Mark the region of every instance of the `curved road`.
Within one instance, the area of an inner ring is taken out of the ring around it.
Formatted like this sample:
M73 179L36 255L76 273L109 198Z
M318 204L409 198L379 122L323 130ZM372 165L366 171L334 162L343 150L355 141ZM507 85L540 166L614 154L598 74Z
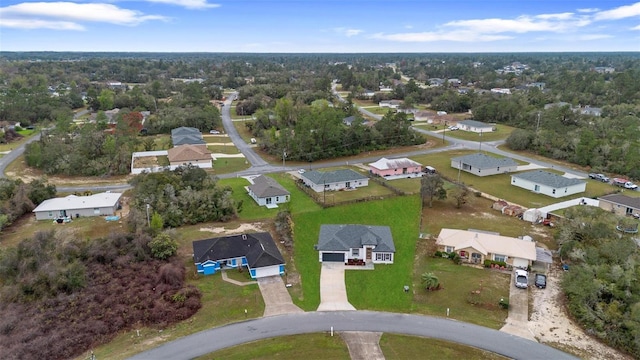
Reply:
M337 312L310 312L261 318L210 329L184 337L131 357L130 360L140 360L144 359L163 360L190 359L229 347L253 341L282 336L307 333L329 332L332 326L335 331L370 331L402 334L440 339L463 344L493 352L514 359L549 359L560 360L576 358L559 350L513 335L476 325L435 317L394 313L365 311L339 311Z

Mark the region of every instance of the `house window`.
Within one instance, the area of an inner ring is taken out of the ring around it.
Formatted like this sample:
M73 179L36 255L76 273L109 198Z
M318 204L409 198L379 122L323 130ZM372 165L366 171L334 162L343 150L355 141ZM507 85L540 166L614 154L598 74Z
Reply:
M276 202L279 202L279 197L276 197Z
M376 261L391 261L391 254L389 253L376 253Z
M272 202L272 198L270 197L268 198L266 198L266 204L271 204Z
M350 182L346 182L345 185L346 188L350 188L351 187L351 183Z
M99 208L95 208L93 209L94 213L95 214L100 214L100 210Z
M498 173L500 171L500 167L498 166L496 170Z
M325 184L324 187L325 189L329 189L330 187L330 185L329 184Z
M552 194L556 194L556 189L552 189Z
M445 246L445 252L450 253L454 251L454 247L452 246Z
M494 261L506 262L507 258L507 256L505 255L498 254L494 254Z
M537 192L541 191L540 190L540 185L535 185L534 187L534 191Z
M352 250L352 256L355 257L359 257L359 250L361 249L355 248L353 249Z
M53 216L53 212L49 211L48 213L48 217L52 217Z

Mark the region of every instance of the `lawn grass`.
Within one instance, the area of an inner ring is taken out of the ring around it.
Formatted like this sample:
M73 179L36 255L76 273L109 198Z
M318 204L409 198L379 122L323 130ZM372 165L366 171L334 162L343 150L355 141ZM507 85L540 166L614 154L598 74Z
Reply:
M219 180L219 184L223 186L230 186L233 191L234 200L243 202L242 211L239 215L241 220L249 221L273 218L281 209L288 209L294 213L300 213L319 210L321 207L318 205L295 185L293 178L288 174L279 173L267 175L280 183L286 189L291 193L290 202L285 204L279 204L279 208L269 209L263 206L258 206L256 202L250 197L244 187L250 185L249 181L244 178L239 178L223 179Z
M241 152L231 143L229 145L223 144L225 145L208 145L207 147L212 153L231 154L237 154Z
M386 180L386 183L390 186L399 190L403 191L407 194L416 194L420 192L421 182L421 178L419 177L417 178L406 178L402 179Z
M254 136L249 129L245 126L246 122L246 121L233 121L233 124L239 134L244 141L249 144ZM249 119L248 121L254 121Z
M309 311L316 309L320 301L319 287L320 265L317 252L313 246L316 242L321 224L364 224L390 226L396 248L396 257L393 265L376 265L375 271L347 271L345 277L349 301L358 309L384 310L402 312L410 309L411 298L402 292L402 286L410 281L412 271L413 257L419 224L419 207L420 201L417 196L406 196L335 207L301 214L294 213L294 223L295 239L294 248L297 267L302 277L303 295L292 299L302 309Z
M528 208L538 208L562 201L582 197L595 197L607 194L606 190L611 190L612 186L594 181L588 181L585 192L563 197L559 199L537 193L518 187L510 185L511 179L511 174L503 174L481 177L451 167L451 158L470 154L476 151L456 150L441 153L424 155L411 157L415 161L433 166L443 175L451 179L457 180L459 175L462 183L478 191L485 192L497 197Z
M213 170L214 174L225 174L237 172L245 170L251 167L245 157L239 158L233 158L227 157L225 158L218 158L215 160L213 160Z
M442 340L386 333L384 333L380 340L380 346L387 360L420 359L432 359L455 360L461 359L470 360L499 360L507 358L497 354L476 348Z
M453 131L446 130L445 137L451 137L464 140L488 142L492 141L503 140L509 137L515 128L506 125L496 124L496 131L492 132L488 132L480 134L475 132L459 130ZM422 129L431 131L442 130L445 128L444 124L434 125L436 124L430 124L420 123L414 126Z
M350 359L348 349L345 343L340 336L331 336L327 334L304 334L280 337L263 340L240 345L195 358L199 360L216 359L248 360L273 359L290 359L294 360L305 359Z

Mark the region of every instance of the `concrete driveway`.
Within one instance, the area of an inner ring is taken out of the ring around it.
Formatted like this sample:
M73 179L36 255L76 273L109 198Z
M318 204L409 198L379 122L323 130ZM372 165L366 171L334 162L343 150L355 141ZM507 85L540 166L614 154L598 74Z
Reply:
M344 279L345 265L342 263L323 262L322 264L320 280L320 292L321 302L317 310L322 311L357 310L348 301Z
M276 275L268 277L260 278L257 280L265 305L265 310L263 316L269 316L296 313L301 313L304 311L295 305L294 305L288 292L281 276Z
M500 331L525 338L530 340L537 341L533 333L529 330L528 323L528 289L520 289L515 286L515 271L513 271L511 277L510 285L509 308L509 313L504 326L500 330ZM528 280L531 284L531 279Z

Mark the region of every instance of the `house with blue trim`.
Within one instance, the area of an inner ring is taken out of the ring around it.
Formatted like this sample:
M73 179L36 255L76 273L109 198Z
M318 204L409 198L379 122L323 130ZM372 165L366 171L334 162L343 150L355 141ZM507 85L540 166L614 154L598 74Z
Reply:
M253 279L264 277L284 274L284 260L269 232L241 234L195 241L192 243L194 261L198 273L205 275L210 275L224 269L246 267Z

